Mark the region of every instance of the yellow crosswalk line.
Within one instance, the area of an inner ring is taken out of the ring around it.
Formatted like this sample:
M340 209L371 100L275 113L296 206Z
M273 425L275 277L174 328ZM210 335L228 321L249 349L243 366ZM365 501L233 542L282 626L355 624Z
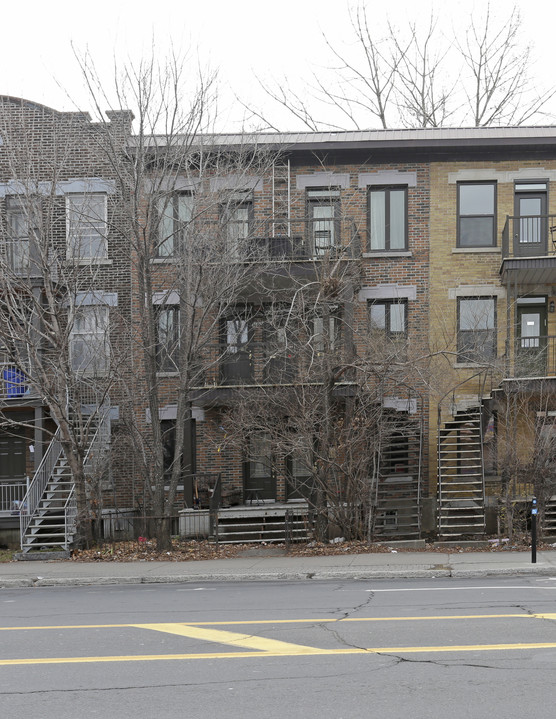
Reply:
M314 654L325 652L316 648L252 635L220 630L206 629L201 627L178 623L171 623L165 624L157 623L155 624L138 624L130 625L137 628L146 629L222 644L251 649L278 654Z
M539 614L529 614L523 613L496 614L409 616L363 617L342 617L338 618L322 617L287 619L275 619L263 620L259 619L220 621L188 622L186 626L229 626L279 624L325 624L360 622L386 622L464 620L499 619L556 619L556 614L545 613ZM122 628L137 626L147 626L125 623L116 624L51 625L0 627L0 631L44 630ZM147 625L154 628L156 624L151 624Z
M520 651L530 649L556 649L556 642L549 643L530 643L487 645L431 646L411 647L384 647L328 649L324 650L307 648L301 653L297 651L289 653L283 651L245 652L230 652L226 653L216 652L181 654L74 657L26 658L0 660L0 666L99 663L165 661L211 659L242 659L282 657L288 656L337 655L349 655L360 654L375 655L379 654L388 655L400 655L418 653L447 653L486 651Z

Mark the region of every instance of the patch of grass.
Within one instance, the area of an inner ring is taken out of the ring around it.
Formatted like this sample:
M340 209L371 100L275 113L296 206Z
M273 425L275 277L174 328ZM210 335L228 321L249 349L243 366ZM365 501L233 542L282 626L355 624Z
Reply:
M15 552L15 550L11 550L7 549L9 550L0 550L0 562L7 562L12 560Z

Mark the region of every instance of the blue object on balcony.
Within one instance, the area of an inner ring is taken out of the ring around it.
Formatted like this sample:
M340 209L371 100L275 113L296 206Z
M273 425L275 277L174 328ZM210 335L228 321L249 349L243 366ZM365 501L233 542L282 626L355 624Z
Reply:
M3 369L3 378L5 386L5 391L8 398L15 397L19 397L27 393L28 389L25 383L26 377L22 371L16 368Z

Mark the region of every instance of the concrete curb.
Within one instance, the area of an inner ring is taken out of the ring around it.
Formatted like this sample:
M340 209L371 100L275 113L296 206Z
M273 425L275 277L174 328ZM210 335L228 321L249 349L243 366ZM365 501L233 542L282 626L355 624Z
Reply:
M15 588L42 587L127 585L150 584L168 584L222 582L299 581L367 580L374 579L447 578L480 578L498 576L523 575L556 576L556 569L551 566L532 566L528 567L513 567L474 569L448 567L424 569L370 569L348 570L290 571L267 573L262 572L250 573L193 574L169 576L151 576L147 575L123 576L70 577L0 578L0 588L10 589Z

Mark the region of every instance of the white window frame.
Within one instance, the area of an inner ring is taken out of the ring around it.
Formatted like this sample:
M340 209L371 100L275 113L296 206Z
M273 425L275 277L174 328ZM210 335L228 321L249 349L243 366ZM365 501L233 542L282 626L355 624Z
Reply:
M23 274L29 271L30 267L30 251L32 230L30 226L30 215L33 211L29 205L26 206L25 200L16 196L8 196L6 202L6 217L7 235L6 260L8 265L13 272L19 275Z
M107 193L67 193L66 198L66 221L67 255L68 259L93 261L106 259L108 247L107 238ZM90 197L93 201L102 200L101 214L96 216L91 212L88 216L86 202ZM96 245L97 252L92 252L92 247ZM77 202L82 202L81 208L77 207Z
M492 296L466 296L457 298L457 355L459 363L484 365L496 359L497 355L497 298ZM471 303L486 303L482 309L478 305L478 310L472 311ZM462 303L470 303L469 307L465 310Z
M70 336L70 358L73 371L85 374L105 374L109 369L110 360L109 349L109 305L93 304L91 305L83 305L76 308ZM78 364L75 359L80 355L84 357ZM83 350L77 350L78 343L82 343Z
M161 198L158 203L159 223L159 240L156 254L158 259L166 259L175 257L184 239L185 228L191 220L193 213L193 197L191 193L176 192L169 197Z

